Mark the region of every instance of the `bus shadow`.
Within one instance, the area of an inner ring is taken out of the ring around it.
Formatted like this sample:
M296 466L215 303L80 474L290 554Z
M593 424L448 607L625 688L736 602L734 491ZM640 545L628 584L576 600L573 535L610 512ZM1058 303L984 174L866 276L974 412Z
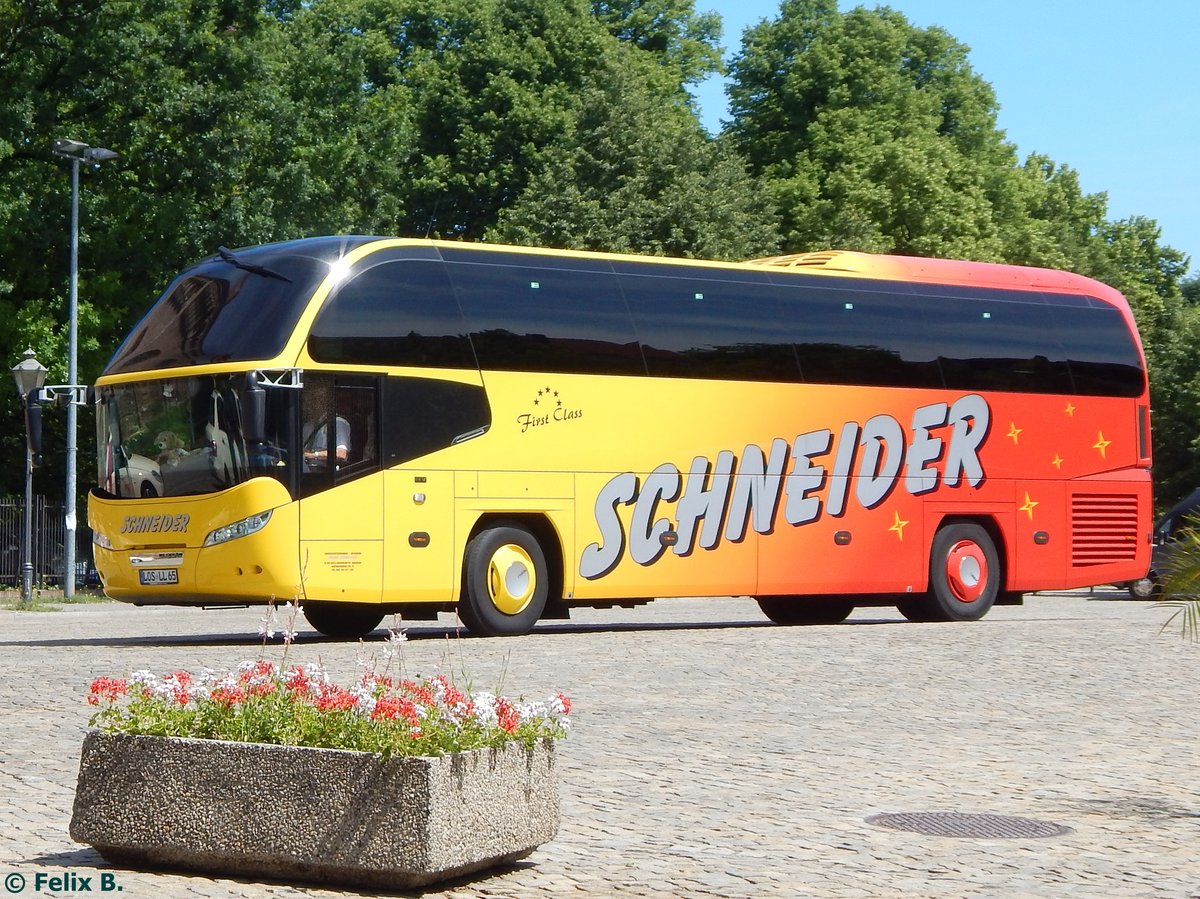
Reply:
M106 636L33 640L0 641L1 647L62 648L99 647L238 647L262 647L265 641L258 635L242 632L221 634ZM704 621L700 622L590 622L586 623L558 622L538 624L531 633L520 639L573 635L655 632L673 632L735 630L784 627L768 621ZM494 638L472 634L462 627L433 625L419 626L408 625L402 629L407 641L443 640L451 638L468 640L513 639L508 637ZM292 645L354 644L359 641L333 638L311 631L302 631L295 636ZM851 619L836 625L798 625L791 629L803 629L807 627L850 627L905 624L902 618ZM386 641L388 630L377 629L361 639L367 646ZM283 641L278 637L265 642L267 647L280 647Z

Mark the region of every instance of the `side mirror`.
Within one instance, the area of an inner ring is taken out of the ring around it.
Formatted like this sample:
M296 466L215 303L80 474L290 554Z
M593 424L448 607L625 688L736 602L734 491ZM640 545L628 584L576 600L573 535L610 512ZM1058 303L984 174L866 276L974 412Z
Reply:
M249 372L246 377L246 385L241 393L242 431L245 442L249 445L256 445L266 442L266 392L259 384L257 372Z

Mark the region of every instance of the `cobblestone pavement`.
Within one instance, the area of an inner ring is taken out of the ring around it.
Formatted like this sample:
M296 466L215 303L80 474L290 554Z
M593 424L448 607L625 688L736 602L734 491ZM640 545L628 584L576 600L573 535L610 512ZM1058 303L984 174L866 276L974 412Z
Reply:
M575 731L558 753L563 817L560 835L517 866L424 894L449 897L641 896L984 897L1200 897L1200 787L1196 759L1200 722L1196 711L1200 648L1159 630L1168 612L1101 591L1029 597L1025 606L1000 608L973 624L911 624L890 609L859 610L845 625L791 628L769 625L749 599L664 600L635 610L581 611L569 622L549 622L520 639L458 638L450 626L413 625L403 652L408 673L468 675L473 685L538 698L560 688L573 697ZM49 612L0 612L0 873L10 894L72 895L70 875L133 897L358 896L324 888L113 868L67 835L80 745L89 712L83 697L93 676L223 666L257 656L259 610L140 609L104 602ZM1036 838L954 838L887 829L867 823L871 815L899 812L958 812L1013 816L1070 827L1065 835ZM303 630L288 661L320 660L341 678L354 676L356 648ZM46 877L64 877L55 893Z

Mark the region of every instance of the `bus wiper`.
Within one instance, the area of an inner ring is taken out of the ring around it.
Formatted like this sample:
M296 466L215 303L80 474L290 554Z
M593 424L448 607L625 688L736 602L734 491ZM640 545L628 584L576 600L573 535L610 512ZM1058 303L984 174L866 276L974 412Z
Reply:
M282 280L292 284L292 279L276 271L257 264L238 259L231 250L223 246L218 246L218 254L222 260L240 269L253 273Z

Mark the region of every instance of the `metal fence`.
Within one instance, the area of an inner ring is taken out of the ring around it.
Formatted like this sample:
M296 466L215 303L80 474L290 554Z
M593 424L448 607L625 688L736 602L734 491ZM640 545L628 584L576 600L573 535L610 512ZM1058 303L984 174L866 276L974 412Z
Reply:
M32 506L31 539L31 556L34 584L59 584L63 582L64 552L66 531L63 504L56 502L48 502L45 496L34 496ZM24 501L18 498L0 498L0 585L19 586L21 581L21 551ZM80 526L76 532L76 584L81 585L95 583L90 530Z

